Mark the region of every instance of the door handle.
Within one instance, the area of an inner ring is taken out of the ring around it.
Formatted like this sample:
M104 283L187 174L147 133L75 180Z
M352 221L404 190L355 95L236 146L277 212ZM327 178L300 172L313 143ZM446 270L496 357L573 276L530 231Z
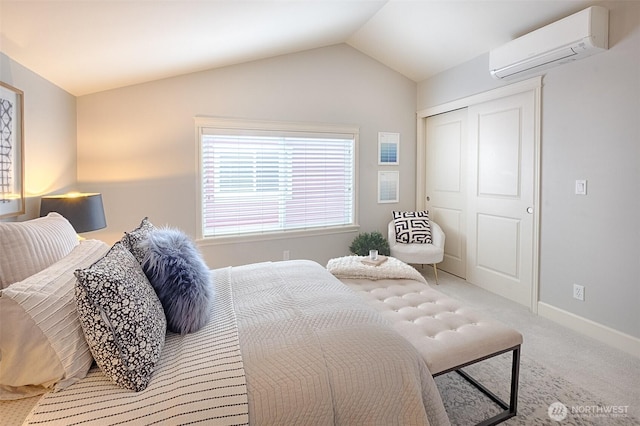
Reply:
M530 214L533 214L534 210L533 207L527 207L526 212Z

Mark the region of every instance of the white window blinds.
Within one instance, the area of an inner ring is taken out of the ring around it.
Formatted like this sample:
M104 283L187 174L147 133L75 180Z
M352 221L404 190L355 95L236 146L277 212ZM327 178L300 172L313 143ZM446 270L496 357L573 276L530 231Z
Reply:
M354 225L354 192L355 164L354 154L357 134L306 132L294 131L227 129L202 127L200 133L202 192L202 233L204 237L267 233L328 227Z

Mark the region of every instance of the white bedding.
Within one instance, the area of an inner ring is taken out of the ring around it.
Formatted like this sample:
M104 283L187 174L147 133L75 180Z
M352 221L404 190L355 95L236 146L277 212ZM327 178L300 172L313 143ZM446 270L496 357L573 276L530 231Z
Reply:
M174 424L193 422L220 424L228 420L235 424L280 425L310 424L317 425L350 424L383 425L445 425L449 422L433 379L424 362L413 346L393 330L387 321L356 294L316 263L308 261L289 261L220 269L213 271L218 294L212 321L198 333L182 336L169 334L158 366L147 389L137 393L116 388L95 366L86 378L62 391L46 394L34 409L27 424ZM215 396L216 389L222 388L229 396Z
M230 284L227 274L219 273L216 279L217 296L212 306L212 319L206 327L198 332L182 336L168 332L160 360L149 385L145 390L138 393L115 386L95 365L84 379L62 391L46 393L34 409L24 424L31 425L43 424L50 425L94 424L99 425L126 424L132 425L161 423L172 424L183 424L191 422L203 422L207 424L248 424L246 387Z
M393 330L389 323L357 295L314 261L287 261L234 268L234 293L242 353L247 375L250 422L257 425L292 425L299 424L328 425L440 425L449 424L438 390L423 360L412 345Z

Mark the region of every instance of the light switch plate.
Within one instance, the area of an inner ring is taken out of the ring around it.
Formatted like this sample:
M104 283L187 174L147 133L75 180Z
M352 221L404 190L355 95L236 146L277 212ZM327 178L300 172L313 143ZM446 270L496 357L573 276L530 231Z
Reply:
M576 180L575 183L575 194L578 195L586 195L587 193L587 180Z

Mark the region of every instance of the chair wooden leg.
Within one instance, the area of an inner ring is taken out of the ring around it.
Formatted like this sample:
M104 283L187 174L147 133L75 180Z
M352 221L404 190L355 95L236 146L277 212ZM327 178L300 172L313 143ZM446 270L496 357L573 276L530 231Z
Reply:
M435 263L433 265L434 270L435 278L436 285L438 285L438 284L437 267Z

